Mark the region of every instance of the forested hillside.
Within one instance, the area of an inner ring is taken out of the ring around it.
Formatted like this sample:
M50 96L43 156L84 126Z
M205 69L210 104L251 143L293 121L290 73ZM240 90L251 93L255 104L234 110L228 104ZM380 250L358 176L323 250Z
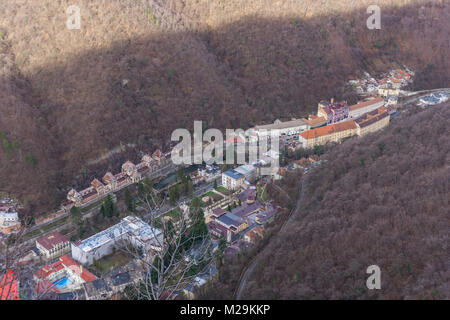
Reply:
M381 132L362 138L353 138L337 146L325 156L329 161L308 175L308 186L300 213L284 232L266 247L259 264L251 275L242 298L253 299L449 299L450 269L448 255L450 156L450 112L448 103L403 119ZM366 267L376 264L381 268L381 290L367 290L366 285ZM214 290L220 293L220 286Z
M227 128L247 127L281 118L304 116L315 109L317 100L334 97L354 102L356 98L344 85L350 76L358 75L363 69L374 73L388 70L398 62L406 65L417 72L416 88L449 87L449 5L442 1L411 0L373 1L310 0L300 1L235 0L225 1L195 0L109 0L101 1L79 0L5 0L0 3L0 121L3 142L0 148L0 190L10 192L34 207L33 214L40 214L56 206L71 186L85 186L94 175L101 176L110 165L116 171L120 161L129 156L134 161L137 154L133 151L116 159L108 159L92 168L86 164L122 144L135 144L138 151L164 146L174 128L192 126L194 120L205 120L208 127ZM369 30L366 26L368 4L379 4L382 9L382 30ZM66 29L66 9L70 4L81 7L81 30Z

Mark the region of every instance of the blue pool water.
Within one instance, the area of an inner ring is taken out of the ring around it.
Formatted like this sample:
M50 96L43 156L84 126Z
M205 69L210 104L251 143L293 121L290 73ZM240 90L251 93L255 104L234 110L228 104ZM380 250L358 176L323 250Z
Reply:
M63 289L70 285L71 283L71 282L67 277L63 277L53 282L53 285L59 289Z

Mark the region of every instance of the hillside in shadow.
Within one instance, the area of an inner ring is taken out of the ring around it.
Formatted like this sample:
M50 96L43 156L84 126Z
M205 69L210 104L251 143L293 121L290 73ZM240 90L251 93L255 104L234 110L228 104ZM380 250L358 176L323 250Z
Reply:
M450 134L448 124L450 117L449 102L398 120L382 131L362 138L354 137L336 146L325 156L327 162L302 177L307 180L305 194L299 211L283 231L274 236L258 256L257 263L247 281L240 299L428 299L448 299L450 295L450 279L448 253L449 176ZM248 252L241 252L237 259L225 262L218 281L205 291L201 297L211 299L232 299L243 264L248 260ZM369 290L366 286L367 268L372 265L380 266L381 273L381 290Z
M203 1L192 2L178 1L75 1L82 9L82 30L69 30L65 27L67 0L33 2L9 0L0 4L0 29L4 53L0 62L10 67L1 69L0 82L5 89L0 94L1 129L7 141L17 141L22 153L14 157L6 154L8 148L0 148L0 190L8 191L37 206L35 215L55 206L65 195L70 186L83 187L95 175L102 175L108 167L117 171L120 161L127 157L135 160L139 155L132 151L89 168L87 163L121 144L136 144L138 149L145 150L164 146L175 128L192 126L194 120L204 120L209 128L243 128L281 118L304 116L314 111L318 100L333 97L354 102L356 97L344 86L349 76L356 76L363 70L383 72L401 63L417 71L419 88L449 87L448 37L449 31L449 6L442 4L426 5L427 1L409 1L407 5L399 6L396 1L382 7L382 30L368 30L366 26L367 15L364 7L347 7L334 13L304 10L303 5L314 1L299 2L289 1L291 7L281 7L274 13L249 9L257 0L248 2L249 10L240 12L236 1L228 3L225 8L215 5L208 8L210 15L201 14ZM228 19L222 19L221 9L227 14Z

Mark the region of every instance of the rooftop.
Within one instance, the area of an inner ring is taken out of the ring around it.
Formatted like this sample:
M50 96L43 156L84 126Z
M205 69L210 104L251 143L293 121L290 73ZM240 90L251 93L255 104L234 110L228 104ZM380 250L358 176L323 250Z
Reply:
M8 219L13 219L18 220L18 213L16 212L10 212L0 211L0 216L1 216Z
M92 296L96 294L97 293L101 293L109 290L109 289L104 279L98 279L96 280L82 284L88 296Z
M264 206L258 201L254 201L254 202L250 204L244 203L242 205L232 209L231 214L237 217L241 217L242 218L247 216L255 211L264 209ZM228 215L229 213L225 214Z
M216 219L216 221L219 221L228 227L233 226L237 227L243 223L243 219L240 217L229 212L225 214Z
M324 123L326 123L326 121L325 117L319 117L311 115L309 118L311 119L306 119L304 118L302 119L306 124L310 126L315 126Z
M305 122L301 119L295 119L283 122L279 120L277 120L272 124L263 125L259 125L254 127L255 130L261 130L265 129L266 130L281 129L285 129L293 127L306 126Z
M161 233L161 230L152 227L138 218L133 216L130 216L123 218L121 222L90 237L82 241L78 246L81 249L86 252L93 250L128 233L137 238L143 242L153 239Z
M114 286L117 286L128 283L131 281L131 277L129 273L130 272L124 272L115 275L111 277L111 280Z
M326 114L334 112L336 110L344 109L348 107L348 106L346 102L342 101L343 102L334 102L330 103L323 108L324 112L328 113Z
M245 165L241 165L233 170L244 175L248 175L249 174L256 169L253 165L248 165L249 164Z
M231 169L229 170L228 170L222 173L225 174L227 176L228 176L233 179L238 179L244 176L240 173L232 169Z
M299 134L306 139L312 139L317 137L331 134L343 131L352 129L356 129L356 125L354 121L353 120L349 120L349 121L342 122L317 128L308 130Z
M384 101L385 100L381 97L377 97L370 100L365 101L361 101L356 104L349 107L350 111L351 111L366 107L371 105L377 103Z
M63 243L68 242L68 239L66 237L55 231L45 236L41 237L35 241L38 243L46 249L49 250L56 246L57 245Z
M380 120L389 116L388 112L384 106L370 112L364 114L360 117L356 119L355 120L355 121L359 127L365 127L370 125Z
M224 214L225 213L227 212L221 208L217 208L212 211L212 215L215 215L213 216L218 217Z

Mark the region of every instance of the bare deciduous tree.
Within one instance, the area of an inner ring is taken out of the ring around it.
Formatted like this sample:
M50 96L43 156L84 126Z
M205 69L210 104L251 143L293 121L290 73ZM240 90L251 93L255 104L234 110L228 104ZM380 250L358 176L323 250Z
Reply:
M149 252L143 252L141 248L137 248L128 243L122 246L122 249L133 257L140 268L140 278L127 293L128 298L134 299L151 300L173 299L186 285L194 280L203 267L212 261L212 244L205 224L200 202L194 199L190 207L184 203L180 206L182 211L179 215L161 217L156 214L164 204L166 198L162 198L154 190L148 191L147 195L139 197L141 204L140 209L145 208L143 215L151 226L156 228L152 229L153 243ZM157 234L162 230L162 237Z

